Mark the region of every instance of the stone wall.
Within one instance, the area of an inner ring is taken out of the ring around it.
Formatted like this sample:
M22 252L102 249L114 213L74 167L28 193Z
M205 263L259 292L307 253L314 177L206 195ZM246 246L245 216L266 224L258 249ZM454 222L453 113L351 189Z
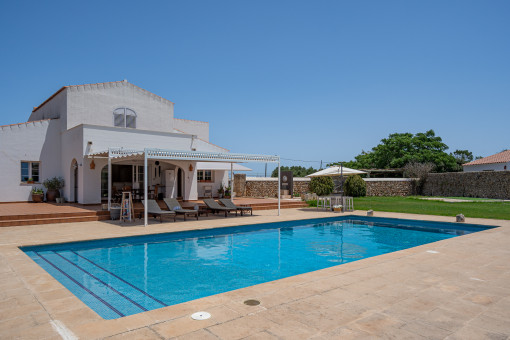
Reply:
M414 188L413 184L412 179L406 178L367 178L363 180L365 180L367 187L367 196L406 196L414 194Z
M423 192L424 195L433 196L456 197L476 197L485 198L510 199L510 171L488 171L486 172L464 172L450 173L430 174L424 185Z
M277 178L267 178L247 177L243 174L235 174L234 180L236 196L241 197L277 197ZM408 179L383 178L381 179L365 179L367 186L367 196L405 196L413 194L413 188L412 181ZM309 186L310 182L310 178L294 178L294 194L299 195L310 192Z
M234 185L236 196L241 197L277 197L278 179L270 177L248 177L244 174L234 174ZM294 194L299 194L309 192L309 186L310 178L294 178Z

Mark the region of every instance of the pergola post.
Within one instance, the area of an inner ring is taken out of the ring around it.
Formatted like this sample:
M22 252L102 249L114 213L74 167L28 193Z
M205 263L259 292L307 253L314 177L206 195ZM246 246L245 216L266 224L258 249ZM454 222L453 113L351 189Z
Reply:
M147 149L144 149L144 184L143 182L144 188L144 226L147 227L148 225L148 195L147 166Z
M280 216L280 211L281 195L281 191L280 187L281 187L280 163L280 159L278 156L278 216Z
M110 152L110 147L108 150L108 211L112 210L111 209L111 201L112 179L112 168Z
M233 173L233 163L231 163L230 179L231 195L232 200L234 197L234 185L233 176L234 178Z

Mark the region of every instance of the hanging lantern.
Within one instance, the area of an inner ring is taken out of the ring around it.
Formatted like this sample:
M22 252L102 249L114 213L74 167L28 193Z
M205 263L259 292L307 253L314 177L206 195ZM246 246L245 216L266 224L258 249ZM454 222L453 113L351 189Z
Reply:
M190 172L194 170L192 169L194 169L192 164L189 165L189 170Z
M95 163L93 158L90 164L90 169L93 169L91 170L95 169Z

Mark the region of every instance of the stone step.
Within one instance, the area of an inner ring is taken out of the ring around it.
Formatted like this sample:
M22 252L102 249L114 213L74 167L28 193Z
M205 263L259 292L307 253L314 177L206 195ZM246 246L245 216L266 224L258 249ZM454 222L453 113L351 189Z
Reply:
M110 219L110 215L106 215L102 215L86 216L64 217L57 217L38 219L28 219L6 220L0 221L0 227L8 227L15 226L32 225L50 224L59 223L71 223L91 221L95 221L106 220Z
M109 216L109 211L83 211L81 212L74 212L52 213L25 214L19 215L21 214L11 215L6 215L0 216L0 221L21 220L41 219L54 218L80 217L101 216Z

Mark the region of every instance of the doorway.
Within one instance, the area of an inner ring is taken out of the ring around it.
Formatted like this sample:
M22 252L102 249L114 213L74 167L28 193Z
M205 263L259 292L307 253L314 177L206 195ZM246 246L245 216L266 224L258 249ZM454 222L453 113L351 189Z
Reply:
M184 176L183 175L183 170L180 168L178 168L177 175L177 197L181 199L182 199L183 195L183 191L182 184Z
M72 162L71 165L71 172L70 176L71 180L70 191L69 199L76 203L78 202L78 164L75 158Z

